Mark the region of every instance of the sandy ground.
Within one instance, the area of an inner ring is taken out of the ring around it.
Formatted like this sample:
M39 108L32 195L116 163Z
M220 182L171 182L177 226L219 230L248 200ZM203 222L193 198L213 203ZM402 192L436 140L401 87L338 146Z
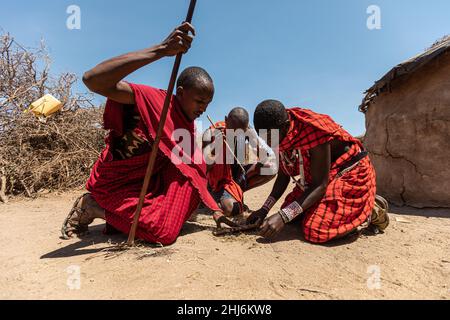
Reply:
M391 215L392 224L385 234L374 236L364 235L357 239L342 240L326 246L311 245L302 240L298 226L288 226L280 237L270 243L253 234L217 238L212 235L211 220L208 216L198 216L197 222L186 224L176 244L165 248L145 247L121 253L112 251L111 244L127 240L125 236L103 237L101 221L91 229L91 233L83 238L64 241L59 238L59 228L74 200L82 191L56 195L47 195L35 200L14 200L7 204L0 204L0 299L399 299L450 299L450 215L448 211L393 210L398 213ZM255 210L263 202L272 186L268 185L246 194L247 204Z

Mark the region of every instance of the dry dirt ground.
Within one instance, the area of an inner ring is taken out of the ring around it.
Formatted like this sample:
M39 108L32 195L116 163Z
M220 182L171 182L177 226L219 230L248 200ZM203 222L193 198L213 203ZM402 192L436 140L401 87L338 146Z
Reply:
M177 243L167 248L143 247L125 252L115 252L113 244L127 240L125 236L103 236L101 222L91 228L91 233L83 238L64 241L59 238L59 228L74 200L82 191L47 195L35 200L14 200L7 204L0 204L0 299L7 299L450 299L450 215L448 211L402 209L391 215L391 225L385 234L374 236L364 235L357 239L347 239L324 246L312 245L301 240L299 226L288 226L280 237L270 243L262 240L255 233L221 238L212 236L211 219L206 216L198 216L197 222L186 224ZM272 186L268 185L246 194L247 205L254 209L261 205Z

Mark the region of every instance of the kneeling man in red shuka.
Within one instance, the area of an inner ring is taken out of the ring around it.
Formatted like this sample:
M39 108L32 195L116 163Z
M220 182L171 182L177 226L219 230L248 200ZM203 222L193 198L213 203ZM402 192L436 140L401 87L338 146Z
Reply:
M279 145L275 146L276 142L271 141L271 134L268 135L268 143L278 151L280 162L280 169L272 191L262 208L255 212L248 218L247 223L261 223L261 236L270 238L278 234L286 224L300 220L305 240L314 243L324 243L344 236L354 231L363 224L378 223L377 227L384 229L388 223L387 212L383 210L384 218L373 214L376 196L376 180L375 171L367 154L359 140L353 137L327 115L319 114L307 109L299 108L286 109L281 102L274 100L267 100L257 106L254 116L255 129L277 130L279 134ZM266 219L270 210L286 191L291 179L296 184L295 188L286 198L280 211Z
M185 23L180 26L162 43L148 49L123 55L103 62L85 74L83 80L89 89L108 98L104 114L104 128L110 130L106 142L106 146L92 170L87 186L89 193L79 198L63 225L62 232L65 238L88 231L88 225L98 218L106 219L107 225L106 231L129 233L133 220L161 114L167 91L143 85L134 84L123 81L125 77L138 69L159 59L187 52L191 45L195 31L190 23ZM194 120L205 112L214 95L213 81L206 71L198 67L192 67L183 71L178 79L176 95L172 97L157 156L155 167L145 199L136 234L137 238L154 243L169 245L176 241L182 227L201 202L219 215L222 211L207 190L206 166L200 150L196 148ZM191 145L194 151L187 162L174 161L173 151L178 146L172 137L177 128L189 133Z
M270 173L270 167L274 165L270 156L273 152L257 134L255 130L249 126L249 114L243 107L236 107L231 110L225 120L217 123L206 131L203 136L203 145L205 157L214 158L214 163L208 164L207 168L208 186L213 197L226 216L231 217L239 215L248 210L248 208L244 203L244 193L250 190L263 185L271 180L275 177L274 173ZM222 143L221 154L216 154L215 150L211 150L211 156L207 150L213 143L217 143L217 137ZM268 149L270 153L263 157L258 157L259 153ZM267 147L263 151L261 144ZM254 155L254 159L250 159L250 154Z

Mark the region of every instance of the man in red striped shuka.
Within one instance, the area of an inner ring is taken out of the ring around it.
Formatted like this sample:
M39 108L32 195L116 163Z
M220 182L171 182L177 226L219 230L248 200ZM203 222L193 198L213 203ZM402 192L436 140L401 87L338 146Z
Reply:
M244 200L244 193L268 182L274 178L273 174L263 174L263 167L267 169L272 165L271 160L275 157L262 159L258 157L259 149L256 148L263 143L254 129L249 127L249 114L243 107L236 107L231 110L225 120L217 123L206 130L203 136L203 146L206 157L214 159L213 163L207 165L208 186L213 197L223 210L225 215L229 217L236 216L247 210ZM209 147L216 142L215 139L220 139L217 141L223 141L221 150L216 155L215 149L208 152ZM257 157L254 161L250 160L250 155L251 151ZM234 155L227 155L233 151ZM268 148L273 153L274 152Z
M90 90L108 98L104 114L104 128L111 130L106 140L106 147L95 164L87 184L88 193L78 199L63 225L62 231L64 239L87 231L88 225L98 218L105 219L107 223L106 231L129 233L132 224L157 128L161 117L166 91L143 85L133 84L123 81L125 77L140 68L162 58L188 52L195 32L190 23L183 23L164 42L148 49L123 55L103 62L85 74L83 80ZM214 95L213 81L206 71L198 67L192 67L183 71L178 79L176 95L172 99L160 143L154 170L145 199L136 234L138 238L154 243L168 245L175 242L185 221L188 220L201 201L215 212L215 217L222 215L222 211L207 190L206 167L200 148L196 148L194 120L205 112ZM180 148L172 136L177 129L188 134L187 140L194 153L185 156L189 161L179 162L173 151Z
M307 109L298 108L286 109L280 101L267 100L257 106L254 117L255 129L278 130L280 140L279 145L274 148L279 155L280 169L273 190L261 209L255 212L248 218L247 223L261 223L261 235L268 238L275 236L290 222L300 220L305 239L313 243L325 243L352 233L364 224L371 224L380 231L384 230L389 222L387 214L387 203L381 200L382 210L373 210L376 206L376 180L375 171L360 141L352 136L328 116L316 113ZM279 212L266 219L270 210L286 191L291 178L296 185L294 189L286 198ZM268 144L272 146L271 137L268 133Z

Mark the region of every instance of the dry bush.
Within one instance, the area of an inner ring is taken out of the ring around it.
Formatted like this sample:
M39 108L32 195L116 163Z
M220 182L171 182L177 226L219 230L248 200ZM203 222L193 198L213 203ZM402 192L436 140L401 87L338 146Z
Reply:
M77 78L72 74L63 74L57 77L51 77L49 72L50 60L43 43L39 48L25 48L19 44L8 34L1 34L0 39L0 198L5 202L5 195L25 195L31 198L43 191L65 190L83 185L104 144L104 132L101 127L103 110L93 105L92 96L84 94L74 94L71 89ZM32 113L25 113L30 104L49 92L63 103L63 109L47 119L45 123L40 122Z

